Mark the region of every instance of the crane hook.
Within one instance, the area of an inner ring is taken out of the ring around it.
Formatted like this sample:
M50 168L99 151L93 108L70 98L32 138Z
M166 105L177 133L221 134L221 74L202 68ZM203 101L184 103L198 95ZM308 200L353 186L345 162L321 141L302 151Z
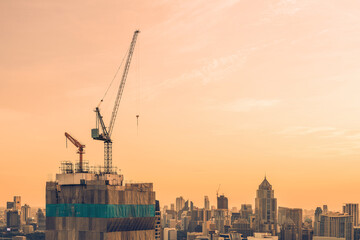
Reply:
M138 125L139 121L138 123L139 119L139 115L136 115L137 121L137 134L138 132Z

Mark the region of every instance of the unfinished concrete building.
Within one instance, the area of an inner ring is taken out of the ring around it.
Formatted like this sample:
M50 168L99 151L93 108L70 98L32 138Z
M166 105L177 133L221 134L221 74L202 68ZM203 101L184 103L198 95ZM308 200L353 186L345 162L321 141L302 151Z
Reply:
M123 176L115 173L105 174L106 173L84 172L79 173L63 172L56 175L56 181L47 182L46 187L46 240L63 240L67 239L82 240L106 240L143 239L155 239L155 228L156 224L155 207L155 194L152 183L123 184Z

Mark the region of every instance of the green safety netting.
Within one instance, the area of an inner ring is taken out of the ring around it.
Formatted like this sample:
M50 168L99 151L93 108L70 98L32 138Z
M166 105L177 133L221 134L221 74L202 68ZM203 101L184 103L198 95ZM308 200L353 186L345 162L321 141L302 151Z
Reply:
M79 217L102 218L117 218L140 217L155 217L155 205L128 205L96 204L46 204L46 217Z

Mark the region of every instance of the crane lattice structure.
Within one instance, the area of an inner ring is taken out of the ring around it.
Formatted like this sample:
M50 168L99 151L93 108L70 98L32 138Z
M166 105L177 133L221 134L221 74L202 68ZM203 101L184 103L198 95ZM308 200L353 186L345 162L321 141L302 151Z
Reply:
M124 70L118 90L112 113L109 126L107 128L103 120L103 116L101 115L99 106L95 108L96 116L96 128L92 130L92 139L97 140L104 141L104 173L113 173L112 162L112 142L111 137L113 130L120 102L126 81L130 66L131 61L135 47L137 37L140 32L138 29L134 33L130 46L128 54L126 64L125 62ZM101 125L101 134L99 128Z

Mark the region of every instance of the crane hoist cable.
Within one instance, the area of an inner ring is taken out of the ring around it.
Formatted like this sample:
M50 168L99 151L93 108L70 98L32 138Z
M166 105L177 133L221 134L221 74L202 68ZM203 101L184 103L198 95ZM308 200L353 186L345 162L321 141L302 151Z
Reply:
M135 47L137 37L140 32L138 29L134 33L127 56L127 58L121 80L116 97L111 117L110 122L107 128L104 122L103 117L100 112L99 106L95 108L96 118L97 116L96 124L96 128L92 129L91 132L92 138L95 140L99 140L104 142L104 173L107 174L113 173L112 160L112 141L111 137L113 130L120 102L125 85L130 66L131 61L132 57Z
M108 92L113 83L117 76L122 66L126 56L127 56L130 49L128 49L125 54L120 64L117 69L113 78L104 94L98 105L98 107L99 107L101 103L102 103Z

